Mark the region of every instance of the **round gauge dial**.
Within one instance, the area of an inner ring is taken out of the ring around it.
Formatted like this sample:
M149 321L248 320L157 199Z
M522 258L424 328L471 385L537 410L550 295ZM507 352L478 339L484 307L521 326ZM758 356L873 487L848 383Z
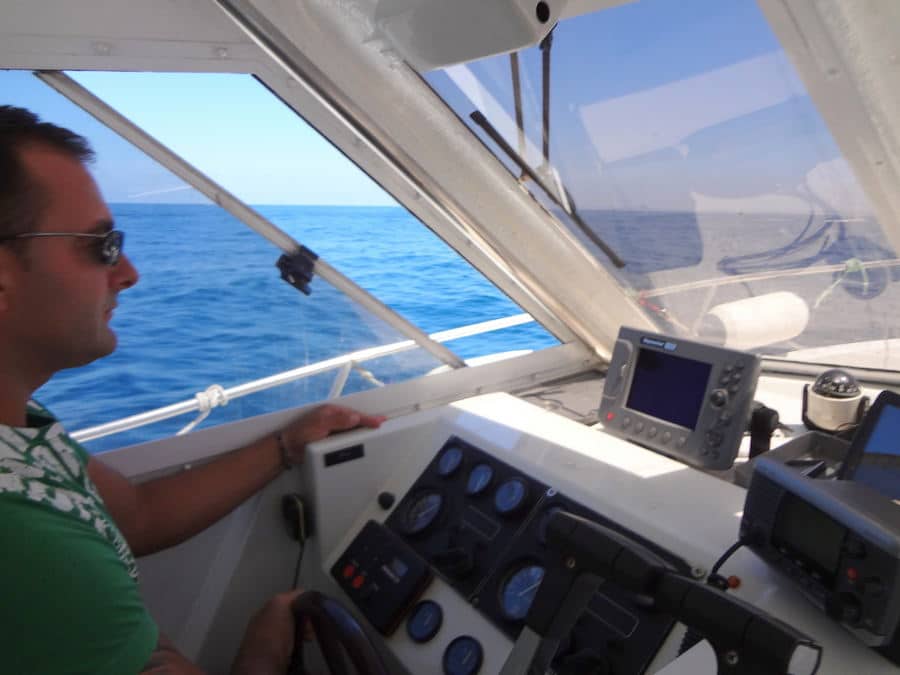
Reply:
M527 485L523 479L519 478L512 478L503 482L497 489L494 499L494 504L496 511L502 515L511 515L521 508L525 502L528 490Z
M506 578L500 589L500 604L503 615L509 620L520 621L525 619L537 593L539 587L544 577L545 569L540 565L528 564L518 568Z
M469 475L466 488L466 493L471 496L477 495L483 493L490 485L493 479L494 471L490 465L485 463L480 463L473 467Z
M405 532L411 535L420 533L427 529L439 515L444 500L440 493L432 491L423 493L416 497L407 508L403 518L403 524Z
M407 631L411 639L416 642L421 643L427 642L433 638L441 627L443 617L443 613L439 604L431 600L423 600L417 604L411 613L407 622Z
M462 636L453 640L446 649L443 656L443 671L445 675L475 675L481 667L483 656L483 650L481 644L474 638L470 636Z
M438 462L438 473L443 477L447 477L453 474L461 465L463 458L463 451L458 447L452 446L443 452Z

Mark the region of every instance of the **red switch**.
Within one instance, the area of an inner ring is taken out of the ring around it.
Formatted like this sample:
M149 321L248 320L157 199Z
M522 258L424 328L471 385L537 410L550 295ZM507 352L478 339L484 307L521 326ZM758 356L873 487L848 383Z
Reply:
M365 577L362 575L357 575L350 584L354 589L358 589L362 587L365 582Z

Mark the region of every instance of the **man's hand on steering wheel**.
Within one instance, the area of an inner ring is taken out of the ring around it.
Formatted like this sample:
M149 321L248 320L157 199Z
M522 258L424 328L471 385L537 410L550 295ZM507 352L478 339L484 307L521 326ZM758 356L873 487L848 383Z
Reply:
M231 675L285 675L290 664L295 645L296 626L292 607L294 600L304 591L296 590L275 596L251 618L239 651L232 668Z
M347 656L359 675L387 675L387 671L377 651L360 625L350 612L335 599L316 591L298 591L276 595L251 618L230 675L283 675L303 672L302 646L297 641L311 640L314 634L318 638L325 663L332 673L346 673L344 657Z

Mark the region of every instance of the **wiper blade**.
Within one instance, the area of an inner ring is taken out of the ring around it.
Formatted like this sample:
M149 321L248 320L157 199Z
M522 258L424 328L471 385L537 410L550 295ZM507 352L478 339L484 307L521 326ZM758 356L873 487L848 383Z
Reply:
M562 200L557 195L507 142L480 111L475 110L470 116L473 122L483 129L486 134L490 137L519 168L523 175L534 182L548 197L568 215L585 236L605 254L616 268L623 268L625 263L610 246L601 239L580 216L570 195L563 185L561 186Z

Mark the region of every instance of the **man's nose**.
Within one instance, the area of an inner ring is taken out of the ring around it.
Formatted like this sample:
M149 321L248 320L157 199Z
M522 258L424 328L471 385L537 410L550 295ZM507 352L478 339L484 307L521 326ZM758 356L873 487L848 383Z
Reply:
M122 253L117 264L111 268L111 283L116 290L123 290L133 286L139 281L139 274L137 270L126 255Z

